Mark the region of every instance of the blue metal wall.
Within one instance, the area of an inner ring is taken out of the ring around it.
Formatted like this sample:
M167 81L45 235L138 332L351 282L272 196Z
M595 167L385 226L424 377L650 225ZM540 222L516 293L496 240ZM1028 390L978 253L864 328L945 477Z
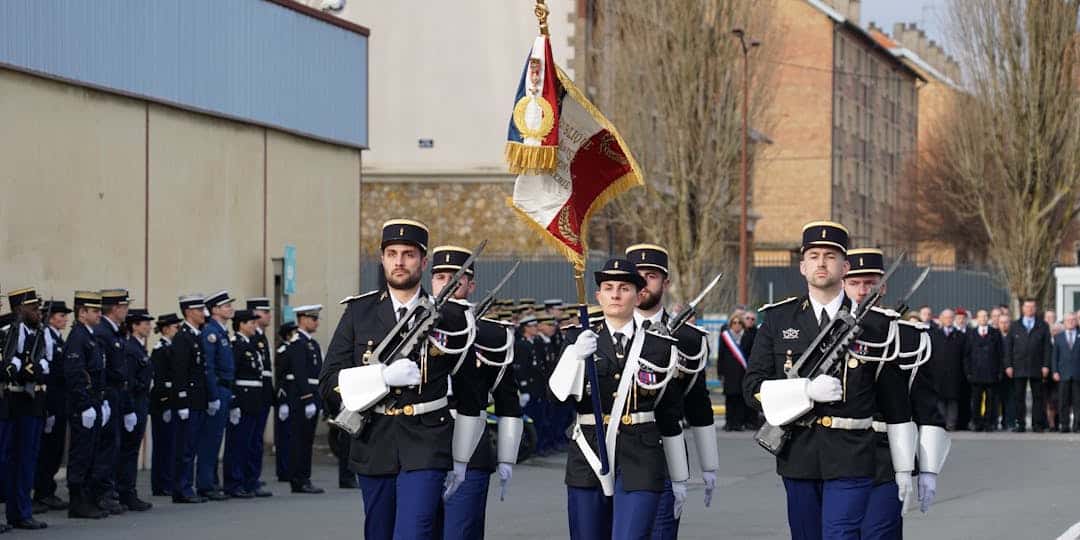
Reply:
M280 129L355 147L368 147L368 98L367 37L269 2L258 0L163 0L141 1L117 0L72 1L62 0L5 0L0 3L0 64L49 76Z

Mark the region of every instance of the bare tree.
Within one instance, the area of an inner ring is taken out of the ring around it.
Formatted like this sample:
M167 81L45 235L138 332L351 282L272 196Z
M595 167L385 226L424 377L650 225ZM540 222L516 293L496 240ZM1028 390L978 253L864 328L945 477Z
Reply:
M952 45L965 69L965 83L968 91L935 137L938 144L937 157L944 187L936 193L953 204L956 219L970 218L979 224L986 239L990 257L1000 269L1014 297L1034 297L1045 301L1049 292L1053 265L1066 229L1080 210L1080 84L1078 76L1078 2L1074 0L952 0L948 12Z
M759 120L771 99L768 68L771 2L760 0L607 0L595 2L594 49L588 77L598 104L619 128L646 175L646 190L635 190L615 200L602 217L613 227L595 226L592 231L601 236L616 228L620 245L644 241L662 244L668 249L673 270L672 299L680 302L695 294L713 272L725 271L730 285L712 297L712 305L726 306L734 302L737 259L743 64L742 49L730 30L738 26L767 45L752 53L750 125L762 130ZM592 245L608 245L609 238L595 238Z

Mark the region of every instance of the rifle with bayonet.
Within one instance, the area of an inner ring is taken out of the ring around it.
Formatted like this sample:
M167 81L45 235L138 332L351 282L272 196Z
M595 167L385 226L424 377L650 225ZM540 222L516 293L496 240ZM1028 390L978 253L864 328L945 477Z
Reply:
M898 268L903 257L902 252L879 282L855 308L854 312L848 311L844 306L836 315L818 334L807 349L801 354L799 358L785 373L787 378L799 378L801 369L806 363L811 366L806 378L812 379L820 375L837 376L849 347L862 332L861 324L874 306L881 300L886 282ZM776 426L766 422L755 434L754 439L762 448L777 456L784 448L790 438L790 426L799 425L809 425L818 418L812 410L785 426Z
M522 262L516 261L508 272L502 278L475 307L475 315L477 319L482 318L494 303L496 299L496 295L515 273Z
M388 365L397 360L409 357L427 338L441 320L440 311L451 298L461 285L461 278L486 247L487 240L483 240L480 244L460 267L447 284L434 299L422 295L419 301L402 316L373 351L370 362ZM370 419L370 411L351 411L342 407L338 414L328 422L354 437L358 437Z
M664 331L668 336L672 336L685 324L694 318L697 312L697 308L706 296L718 283L723 278L723 273L718 273L700 293L681 311L675 316L668 320L668 324L664 327Z

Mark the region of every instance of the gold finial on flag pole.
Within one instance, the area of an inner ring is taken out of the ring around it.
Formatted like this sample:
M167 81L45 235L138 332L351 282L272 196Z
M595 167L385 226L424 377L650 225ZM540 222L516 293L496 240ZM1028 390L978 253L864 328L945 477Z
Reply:
M540 34L545 36L549 35L547 19L550 12L544 1L546 0L537 0L534 9L534 13L538 20Z

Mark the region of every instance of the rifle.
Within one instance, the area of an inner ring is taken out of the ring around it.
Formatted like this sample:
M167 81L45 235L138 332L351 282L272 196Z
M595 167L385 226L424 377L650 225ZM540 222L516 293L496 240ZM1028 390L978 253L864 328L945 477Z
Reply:
M496 295L516 271L522 262L516 260L512 267L504 276L475 307L475 315L477 319L481 318L490 308L494 304Z
M402 316L373 351L371 361L384 364L389 364L396 360L409 357L436 327L441 318L440 310L450 300L461 285L460 280L467 270L486 247L487 240L483 240L453 276L450 281L433 300L427 297L421 296L420 300ZM354 438L360 435L364 427L370 420L371 411L351 411L343 407L329 423L343 430Z
M882 291L887 281L897 269L903 257L902 252L888 270L881 280L856 307L852 313L842 307L837 314L815 338L811 344L800 356L790 369L785 370L787 378L800 378L799 369L808 362L813 362L807 378L812 379L820 375L836 376L843 363L839 361L847 353L849 345L863 332L861 324L870 312L870 308L878 303L883 295ZM755 434L754 439L763 449L777 456L783 450L790 438L790 429L786 426L776 426L766 422ZM809 425L818 419L812 410L788 425Z
M44 351L45 343L44 334L47 330L46 325L46 319L47 315L43 313L38 329L36 330L34 342L29 350L29 354L25 360L27 366L36 359L42 359L46 356ZM24 384L24 389L31 398L34 398L36 393L34 381L30 381ZM54 301L51 297L47 307Z
M915 292L920 288L932 268L928 266L913 283L907 292L900 300L894 310L902 316L909 308L908 303Z
M704 298L718 283L723 277L724 273L718 273L698 295L691 301L687 307L669 320L667 326L662 328L666 335L671 336L696 315L696 309Z

